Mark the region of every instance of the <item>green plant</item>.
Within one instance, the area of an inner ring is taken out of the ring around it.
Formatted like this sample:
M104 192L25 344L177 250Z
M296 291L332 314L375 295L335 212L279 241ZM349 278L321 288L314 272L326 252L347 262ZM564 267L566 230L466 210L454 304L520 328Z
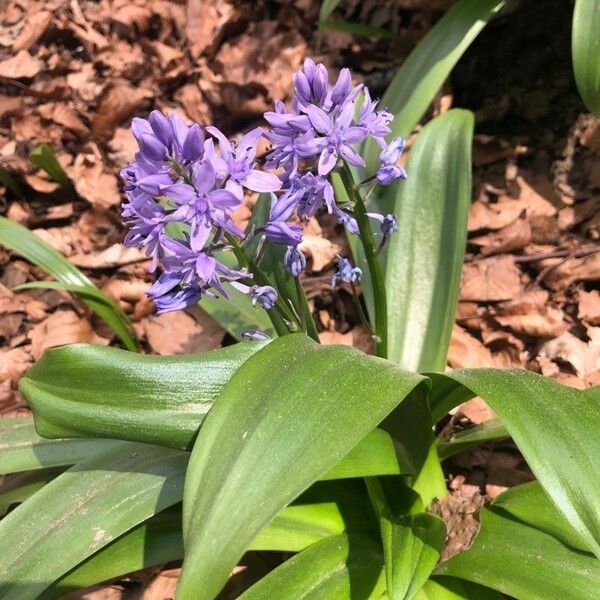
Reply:
M412 150L408 165L410 179L404 187L371 197L367 202L380 206L391 197L401 218L398 231L386 246L375 242L355 170L344 164L337 174L338 202L350 201L360 236L353 238L355 254L364 266L365 324L376 336L378 358L347 347L320 347L296 273L280 248L253 235L269 224L268 197L260 200L244 245L230 238L226 245L263 287L274 287L279 294L261 297L277 340L247 341L203 355L154 357L112 348L78 345L49 350L20 383L34 417L1 421L0 472L11 476L0 492L0 510L20 502L0 523L0 596L4 599L50 598L146 567L183 558L177 599L211 600L218 594L236 563L249 548L295 553L241 596L245 599L494 599L506 594L520 598L592 598L600 584L599 393L577 391L526 371L470 370L443 373L464 250L466 212L470 195L470 150L472 114L454 109L427 124ZM512 436L536 477L536 482L515 487L482 511L482 528L470 549L440 563L445 537L444 523L427 510L432 500L445 494L441 460L484 440ZM486 400L500 420L449 439L434 439L435 426L452 408L475 395ZM64 263L16 241L9 223L3 242L40 264L84 298L101 302L96 292L81 291L87 280L66 280ZM419 100L424 111L437 87L432 84ZM186 240L190 230L181 229L172 239ZM224 252L217 236L210 251Z

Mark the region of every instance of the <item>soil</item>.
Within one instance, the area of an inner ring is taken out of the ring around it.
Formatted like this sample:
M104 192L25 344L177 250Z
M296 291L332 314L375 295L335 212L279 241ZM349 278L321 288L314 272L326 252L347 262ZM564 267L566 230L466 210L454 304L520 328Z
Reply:
M308 54L324 61L333 69L347 65L377 93L382 93L398 66L452 2L428 0L347 0L331 17L389 29L399 36L380 40L325 29L321 39L314 28L320 4L315 0L241 2L237 0L172 1L10 0L4 2L0 38L0 168L15 179L22 194L0 185L0 213L27 226L68 257L131 315L146 352L164 354L205 351L233 341L216 322L200 310L156 316L145 292L153 280L142 254L123 250L118 172L135 150L128 126L131 118L157 108L179 111L186 119L216 124L232 135L256 124L275 99L289 97L291 76ZM473 201L459 306L448 361L451 368L488 366L527 368L581 389L600 383L600 120L589 114L577 94L570 63L570 23L573 2L545 1L543 12L533 3L515 1L481 33L460 61L430 110L436 114L452 107L469 108L476 116L473 162ZM114 335L75 298L58 291L11 292L16 284L48 277L40 270L0 247L0 414L8 416L28 411L17 390L18 379L48 347L80 341L117 345ZM356 315L348 290L330 288L334 252L346 249L343 233L325 215L310 223L305 248L310 266L304 281L324 342L356 345L368 351L371 344ZM505 489L533 477L513 444L507 441L481 446L447 461L450 505L436 508L470 537L473 532L457 515L468 513ZM172 593L173 571L149 572L81 598L166 598ZM60 188L28 160L29 151L40 143L50 144L76 188ZM458 408L452 419L441 424L442 436L494 416L477 398ZM243 224L255 198L249 197L236 218ZM270 565L260 557L248 572L256 573Z

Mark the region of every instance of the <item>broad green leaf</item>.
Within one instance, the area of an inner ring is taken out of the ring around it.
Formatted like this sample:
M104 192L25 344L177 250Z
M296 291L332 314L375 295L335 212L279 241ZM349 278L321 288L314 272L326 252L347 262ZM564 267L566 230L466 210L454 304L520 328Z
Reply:
M386 287L389 298L394 299L388 305L389 351L388 357L407 370L422 371L443 371L455 314L466 241L467 220L471 197L471 150L474 116L468 111L453 109L432 121L423 129L411 151L407 166L410 177L401 186L393 208L398 218L399 230L390 240L386 258Z
M165 445L177 448L190 448L201 422L226 383L243 362L265 344L260 342L245 342L210 352L191 355L166 357L134 354L123 350L95 345L72 345L49 350L27 373L20 383L20 389L33 410L37 429L44 437L105 437Z
M48 586L116 538L145 520L181 500L183 482L189 455L185 452L146 445L122 442L110 450L72 467L49 483L7 515L0 523L0 597L4 600L34 600Z
M0 244L8 248L41 268L60 282L66 284L65 288L80 294L88 306L107 322L121 340L128 350L134 351L138 350L138 344L130 320L115 302L95 287L91 281L76 267L69 262L66 258L25 227L4 217L0 217Z
M494 509L500 514L504 514L553 536L563 543L582 552L590 552L577 534L555 507L539 483L535 481L510 488L499 495L493 502Z
M103 548L49 588L39 599L47 600L79 588L84 588L141 569L183 558L183 544L181 526L181 507L178 505L153 517ZM264 549L297 552L314 543L331 536L340 534L346 531L361 532L368 531L370 524L367 515L360 513L364 498L348 485L319 483L302 495L294 504L287 507L259 534L249 547L256 550Z
M600 438L597 433L600 422L600 401L581 391L564 386L552 380L530 372L519 370L467 369L434 376L434 383L440 380L453 380L484 400L495 411L522 453L532 471L554 504L594 554L600 556L600 457Z
M435 515L423 512L423 503L420 497L410 488L398 485L398 481L391 478L370 478L365 481L374 511L378 518L383 546L387 592L391 600L409 600L413 598L430 576L441 554L446 534L444 523Z
M69 188L72 187L72 183L57 159L55 154L51 147L46 144L41 144L33 149L29 155L30 160L38 167L46 172L55 181L65 188Z
M600 563L594 556L572 550L552 536L537 529L500 515L493 508L481 510L481 529L469 550L455 556L438 568L438 573L468 580L496 589L512 597L526 599L567 598L571 600L596 600L600 586Z
M91 440L85 439L51 440L40 437L36 431L32 417L16 417L0 419L0 474L15 473L52 467L72 465L92 456L98 452L103 452L113 447L117 442L110 440Z
M383 590L381 574L382 568L381 550L370 538L357 536L341 535L326 539L313 545L290 559L274 570L240 596L239 600L342 600L366 600L380 597Z
M495 590L467 581L451 577L438 576L428 580L417 594L414 600L504 600L505 596Z
M38 431L47 438L82 437L100 437L154 444L183 449L190 448L202 421L225 384L246 359L263 346L264 342L245 342L211 352L193 355L165 357L135 354L104 346L80 344L51 349L29 371L20 384L21 390L33 410ZM55 465L70 465L114 443L108 440L42 439L36 433L30 417L21 421L7 420L6 427L16 430L6 441L12 440L10 454L0 454L0 472L11 472ZM393 440L390 434L380 429L373 429L344 458L324 475L323 479L335 479L397 474L414 474L417 467L410 454L419 445L417 438L406 447ZM411 422L412 433L429 440L428 421L422 419L412 401L401 405L399 418ZM45 451L42 461L39 457L42 447Z
M580 94L587 107L598 116L600 116L600 3L596 0L576 0L574 11L572 27L572 52L573 66L576 83Z
M181 559L183 555L183 545L181 529L181 510L177 506L157 514L148 521L132 529L85 560L73 570L54 583L37 597L38 600L49 600L60 597L70 592L91 586L101 582L139 570Z
M438 454L441 460L445 459L457 453L476 445L495 440L509 437L507 430L499 419L492 419L488 421L468 428L455 434L448 439L442 439L437 444Z
M20 503L24 501L65 470L63 467L52 468L7 475L1 480L0 487L0 517L4 516L12 505Z
M459 0L434 26L411 53L397 72L382 98L381 105L389 109L395 115L392 124L392 136L408 136L422 117L456 64L462 55L486 24L504 6L504 0ZM367 164L370 171L374 171L380 149L375 142L369 140L365 147Z
M211 600L219 592L233 567L257 534L279 511L337 463L371 430L423 381L419 375L406 373L388 361L383 361L346 347L320 346L301 334L279 337L247 361L229 382L205 420L194 446L184 492L184 534L186 557L179 586L178 599Z
M394 519L382 519L381 523L386 569L387 589L391 600L411 600L421 588L433 570L440 556L445 540L446 531L443 521L435 515L427 513L423 513L419 515Z

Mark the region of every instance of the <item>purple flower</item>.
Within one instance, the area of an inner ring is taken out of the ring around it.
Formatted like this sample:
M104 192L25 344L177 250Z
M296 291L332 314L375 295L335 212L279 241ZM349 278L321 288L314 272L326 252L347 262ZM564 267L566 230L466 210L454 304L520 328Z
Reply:
M267 285L267 286L251 286L249 293L253 303L254 304L258 303L261 307L267 310L274 308L278 297L277 291L273 287Z
M397 232L398 228L397 222L397 218L395 214L390 214L384 215L377 213L367 213L369 217L370 217L380 222L380 230L384 237L388 237L392 235Z
M229 268L214 257L215 248L223 248L223 232L239 238L244 235L230 217L243 198L243 187L256 191L274 191L281 187L280 179L255 169L256 148L263 131L259 127L243 136L236 144L232 143L217 129L209 128L210 133L219 141L218 151L212 138L206 139L201 127L195 123L189 128L177 114L167 115L154 110L147 119L134 118L131 129L140 147L134 162L121 171L128 202L123 205L123 219L128 228L124 244L144 249L147 255L152 257L152 271L160 262L163 272L147 294L155 301L158 312L182 309L206 296L228 296L224 284L251 280L251 275L243 271ZM268 292L240 283L259 305L269 304L272 297ZM297 230L283 223L287 229L278 231L283 243L299 239Z
M286 251L284 258L284 264L287 271L294 277L299 277L306 267L306 258L302 252L295 246L290 246Z
M243 186L253 191L260 192L271 192L279 190L282 184L277 176L253 168L258 143L264 132L260 127L253 130L242 137L236 144L232 144L218 128L211 126L206 130L219 141L220 157L216 154L213 143L206 146L208 157L218 175L226 173L230 176L225 186L241 200L243 196Z
M405 169L395 164L404 150L405 144L405 140L401 137L397 137L386 147L380 152L380 166L377 172L376 177L377 181L382 185L387 185L399 179L405 180L407 176Z
M338 255L337 254L338 268L332 278L331 286L335 287L338 281L349 283L354 283L361 280L362 274L362 270L357 267L353 267L349 260Z
M266 238L273 243L281 245L294 246L298 244L302 241L303 227L296 225L287 223L283 221L269 221L264 228Z
M242 338L253 341L261 341L272 340L271 336L264 332L260 330L250 330L242 333Z

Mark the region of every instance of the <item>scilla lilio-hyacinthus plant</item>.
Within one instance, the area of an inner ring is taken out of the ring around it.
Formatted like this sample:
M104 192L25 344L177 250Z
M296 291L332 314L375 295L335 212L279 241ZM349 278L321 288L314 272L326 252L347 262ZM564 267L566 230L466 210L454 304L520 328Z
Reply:
M1 422L6 446L2 473L13 473L0 500L21 503L0 522L0 598L53 598L139 569L184 559L176 596L180 600L216 599L236 564L248 550L279 551L280 564L240 596L243 600L350 599L592 599L600 588L599 390L578 391L526 371L464 370L443 373L458 284L469 198L471 114L454 109L427 124L412 147L406 173L397 163L404 146L402 138L389 139L393 116L370 97L367 87L353 85L345 68L332 85L325 67L308 60L294 79L294 98L289 109L281 103L265 116L269 130L256 129L231 142L215 127L186 126L178 117L155 112L132 123L140 149L133 164L125 168L127 244L145 249L160 274L149 293L162 313L208 302L232 303L242 297L269 316L271 333L247 331L249 339L213 352L180 357L141 356L131 351L82 344L49 350L22 381L21 388L33 410L38 437L29 418ZM445 524L427 508L446 493L440 461L473 444L511 435L537 480L511 489L481 511L481 527L469 548L441 561L446 537ZM373 335L377 358L348 347L321 346L299 279L307 263L301 251L302 223L319 211L331 212L347 230L354 257L339 257L332 284L344 283L353 291L359 315ZM500 419L449 438L433 435L449 410L477 394L489 403ZM262 192L247 231L241 231L230 217L246 191ZM426 223L430 237L418 239L404 226L416 217ZM270 143L263 170L254 161L262 136ZM450 190L457 203L449 207L443 200ZM381 210L395 196L394 210Z

